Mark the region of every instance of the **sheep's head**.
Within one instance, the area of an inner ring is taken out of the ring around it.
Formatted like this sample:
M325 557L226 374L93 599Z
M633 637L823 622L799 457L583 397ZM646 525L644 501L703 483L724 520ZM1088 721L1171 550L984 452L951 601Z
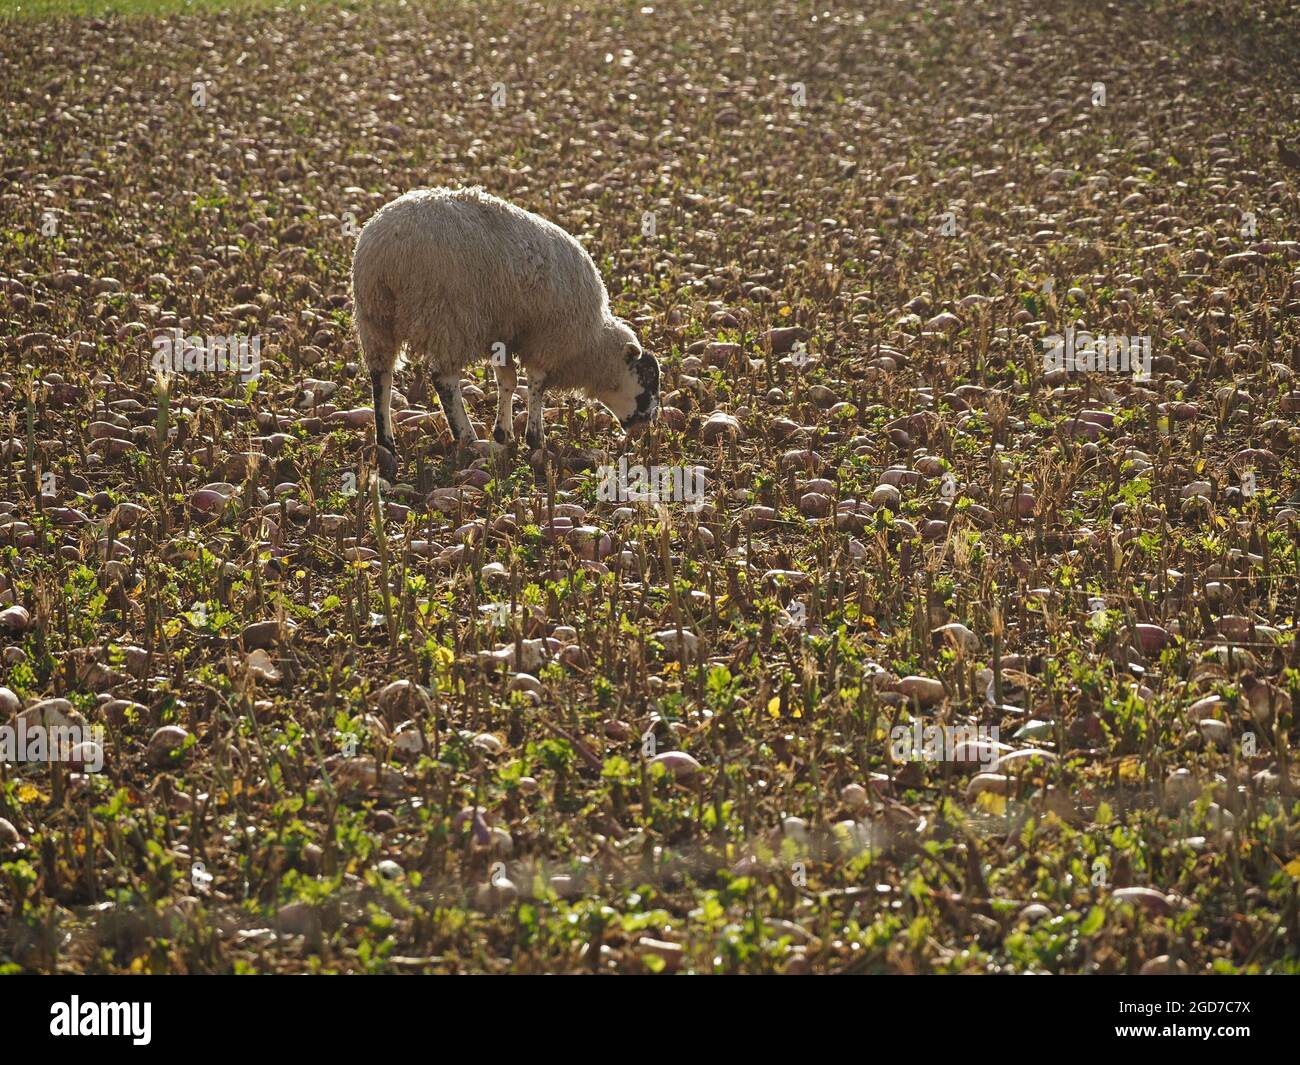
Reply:
M644 352L633 330L623 321L616 319L606 333L606 358L610 371L606 376L607 386L594 392L595 397L609 409L629 436L639 435L658 416L660 379L659 366L655 357Z

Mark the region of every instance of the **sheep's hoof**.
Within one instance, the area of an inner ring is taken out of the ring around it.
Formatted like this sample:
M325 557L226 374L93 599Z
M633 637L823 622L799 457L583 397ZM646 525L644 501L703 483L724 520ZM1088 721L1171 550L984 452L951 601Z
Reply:
M455 441L450 456L453 465L457 468L467 465L476 459L489 457L490 449L489 442L475 438Z
M492 437L489 443L489 451L496 456L504 456L514 453L518 444L513 435L508 435L499 426L493 429Z
M390 483L395 482L398 474L399 466L395 453L384 445L376 445L376 463L379 474L382 478Z

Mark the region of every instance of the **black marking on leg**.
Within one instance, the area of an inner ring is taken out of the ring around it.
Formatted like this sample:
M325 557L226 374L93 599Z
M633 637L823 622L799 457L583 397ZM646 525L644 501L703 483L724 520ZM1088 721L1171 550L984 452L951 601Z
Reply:
M386 431L383 415L382 404L383 387L382 385L383 371L371 371L375 432L377 444L386 448L395 455L396 451L393 439Z
M493 437L496 443L504 445L507 439L504 429L499 425L494 427L493 433Z
M449 387L435 383L435 389L453 437L459 442L464 436L464 428L456 423L456 417L454 400L455 392Z
M468 414L464 409L463 404L457 402L460 398L459 387L434 384L457 447L470 448L478 441Z
M528 406L525 439L530 448L535 450L543 447L544 431L544 392L547 384L541 377L535 380L530 379L528 390Z

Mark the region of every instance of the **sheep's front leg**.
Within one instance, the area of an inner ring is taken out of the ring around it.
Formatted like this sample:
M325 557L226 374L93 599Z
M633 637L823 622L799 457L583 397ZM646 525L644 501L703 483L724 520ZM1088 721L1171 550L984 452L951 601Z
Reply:
M498 389L497 412L492 434L494 450L503 451L513 447L515 443L513 424L514 414L514 392L517 385L517 375L514 365L508 361L501 365L493 363Z
M381 476L388 481L394 480L398 471L396 446L393 435L391 406L393 377L392 369L371 371L376 443L377 447L376 462Z
M436 380L435 388L457 446L466 448L471 447L476 443L478 438L465 410L461 393L459 375L447 375Z
M528 387L526 441L531 449L542 449L545 443L543 419L545 382L539 378L535 380L530 376Z

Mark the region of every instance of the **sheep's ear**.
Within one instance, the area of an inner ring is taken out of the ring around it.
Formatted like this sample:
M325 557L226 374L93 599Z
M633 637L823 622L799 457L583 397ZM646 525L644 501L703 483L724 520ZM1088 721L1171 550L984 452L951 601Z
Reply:
M625 359L629 366L635 365L639 360L641 353L640 348L636 345L630 343L626 345L624 353Z

